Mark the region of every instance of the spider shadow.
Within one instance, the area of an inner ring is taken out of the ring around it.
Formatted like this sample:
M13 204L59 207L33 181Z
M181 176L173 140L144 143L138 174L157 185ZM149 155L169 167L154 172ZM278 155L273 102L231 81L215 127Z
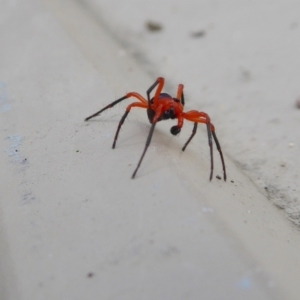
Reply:
M205 128L204 130L199 129L198 133L204 136L205 139L196 141L197 137L191 143L185 151L182 151L183 146L188 139L192 131L192 125L188 128L184 128L181 133L174 137L170 132L170 128L174 124L170 123L161 123L163 126L159 128L160 122L158 123L154 131L152 139L144 159L135 178L141 177L158 171L170 165L175 166L180 160L183 164L184 157L181 155L187 156L189 161L197 161L201 167L201 159L199 159L199 155L203 158L206 154L201 146L205 141L205 147L207 144ZM142 135L146 138L142 139L139 136L139 141L136 141L136 134L133 134L125 138L125 142L118 144L127 147L135 146L140 148L140 152L136 149L136 153L142 153L150 128L150 124L146 124L138 121L140 127L138 135ZM158 154L160 157L160 163L150 163L157 158ZM207 151L208 156L206 161L209 163L209 149ZM140 156L138 156L136 162L137 163ZM195 148L195 144L197 144L197 149ZM132 167L135 167L134 162Z
M203 156L205 152L200 153L195 148L195 143L199 144L200 142L196 137L200 135L206 136L205 130L199 127L197 134L184 152L182 148L192 132L192 124L186 123L180 134L174 136L170 133L170 129L174 124L174 122L158 122L155 128L149 147L138 172L134 178L138 178L156 172L169 165L174 165L180 160L184 159L183 155L188 156L189 160L197 161L201 166L201 160L199 160L199 155ZM115 150L130 149L130 152L133 152L130 148L135 147L134 151L137 155L136 162L132 161L132 168L135 168L142 153L150 130L150 123L148 122L136 120L126 120L126 121L121 128L116 145ZM119 123L119 118L116 118L117 114L115 114L113 119L109 117L107 118L92 119L87 122L102 123L106 130L108 129L107 124L109 124L109 130L111 134L111 143L113 143L113 139ZM150 163L157 159L157 155L160 155L160 163ZM200 143L203 144L204 139Z

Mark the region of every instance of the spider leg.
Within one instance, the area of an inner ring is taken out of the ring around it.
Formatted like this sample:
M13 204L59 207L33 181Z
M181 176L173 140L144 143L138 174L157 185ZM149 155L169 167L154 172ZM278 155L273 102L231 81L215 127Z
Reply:
M211 126L210 122L208 123L206 123L207 128L208 140L209 145L210 149L211 168L210 178L210 182L212 180L214 164L213 159L213 150L212 139Z
M185 105L184 94L183 92L184 86L183 84L179 84L178 87L177 95L177 99L180 99L181 103L183 106Z
M150 131L148 137L146 141L145 147L143 151L142 155L134 172L132 175L132 178L133 180L141 164L147 150L150 144L153 134L154 129L156 124L156 122L153 122L151 126Z
M211 168L209 180L212 180L213 174L214 163L213 158L213 154L212 135L212 131L211 127L210 118L206 113L193 110L185 113L183 113L183 118L188 119L186 120L192 121L198 123L202 123L206 124L207 128L208 142L210 150L210 160ZM193 132L187 143L183 146L186 147L189 142L190 142L194 135L195 125L194 126Z
M147 100L139 94L135 92L130 92L132 93L128 93L124 96L114 101L108 105L103 108L99 111L86 118L85 117L85 121L89 121L88 120L95 117L99 115L104 111L109 108L111 108L120 102L130 97L134 97L141 101L142 103L147 104Z
M153 134L155 126L162 114L162 108L163 107L159 106L156 111L156 113L153 119L151 126L146 142L144 149L137 166L135 170L132 175L132 179L134 179L137 172L140 166L148 148L150 144Z
M181 101L181 102L184 107L185 103L184 94L182 90Z
M197 131L198 123L196 122L194 122L194 125L193 130L191 135L187 141L184 145L182 149L182 151L185 151L186 148L192 139L195 135Z
M219 152L221 159L223 170L223 178L225 182L227 178L226 172L226 169L224 160L220 144L215 133L215 129L213 125L211 123L212 129L212 135L216 144L217 149Z
M148 107L150 110L151 104L150 93L152 92L154 88L158 85L157 89L155 93L154 99L158 99L159 96L162 91L164 84L164 78L160 77L157 78L157 79L150 87L147 91Z
M114 141L112 147L114 150L116 143L119 133L120 129L129 113L132 107L136 107L145 108L147 109L147 104L145 103L135 102L127 106L126 110L119 123L118 126L114 139Z

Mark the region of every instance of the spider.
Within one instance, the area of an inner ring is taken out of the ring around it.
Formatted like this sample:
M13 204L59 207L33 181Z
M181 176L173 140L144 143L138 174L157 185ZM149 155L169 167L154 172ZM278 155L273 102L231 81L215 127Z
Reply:
M220 144L217 138L214 125L210 122L210 118L206 113L193 110L184 113L184 107L185 103L183 91L184 87L183 83L178 85L177 96L173 98L168 93L162 93L164 85L164 77L158 77L157 79L150 87L147 91L147 100L142 96L135 92L131 92L120 98L114 101L97 112L85 119L87 121L99 115L104 111L114 106L120 102L128 98L133 97L139 100L128 105L125 112L118 125L115 135L112 147L114 150L121 127L132 108L137 107L146 109L149 121L151 125L144 149L136 168L132 175L132 179L134 178L140 166L150 144L156 124L162 120L173 119L177 119L177 125L171 127L170 131L172 135L176 135L180 133L182 127L185 119L194 123L192 134L184 145L181 151L184 151L195 135L197 131L198 123L202 123L206 124L208 137L208 142L210 150L210 163L211 167L209 180L212 180L214 164L213 159L213 151L212 138L214 139L217 149L219 152L223 169L223 178L226 182L226 171L225 164ZM154 97L150 98L150 93L156 88Z

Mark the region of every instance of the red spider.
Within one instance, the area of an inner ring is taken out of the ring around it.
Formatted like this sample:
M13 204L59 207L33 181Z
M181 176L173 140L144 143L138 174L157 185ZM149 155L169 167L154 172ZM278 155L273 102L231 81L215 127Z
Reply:
M197 129L198 123L202 123L206 124L208 136L208 141L210 149L211 170L209 179L212 180L213 172L213 155L212 136L220 154L223 170L223 178L226 182L226 171L224 159L220 145L215 133L215 127L210 121L210 117L205 113L194 110L186 112L183 111L185 102L184 99L183 89L184 87L182 83L178 85L177 96L175 99L166 93L161 93L164 85L164 78L159 77L147 91L147 100L142 96L135 92L128 93L121 98L116 100L94 114L86 118L85 122L98 115L107 109L111 108L120 102L130 97L136 97L140 102L134 102L127 106L126 110L119 123L113 142L112 148L115 148L116 143L121 127L130 111L132 107L137 107L147 109L147 113L151 126L144 150L136 168L131 178L134 178L140 166L150 143L156 123L162 120L173 119L178 119L177 125L171 127L170 132L174 135L178 134L183 126L184 119L195 123L194 124L192 134L181 150L184 151L196 133ZM154 97L150 98L150 93L156 88Z

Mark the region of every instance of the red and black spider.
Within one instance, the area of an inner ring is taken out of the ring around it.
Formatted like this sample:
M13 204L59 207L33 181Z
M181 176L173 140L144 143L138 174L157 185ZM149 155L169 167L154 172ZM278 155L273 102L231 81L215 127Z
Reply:
M184 145L181 151L184 151L196 133L197 129L198 123L202 123L206 124L210 151L211 170L209 179L212 180L213 174L213 153L212 136L220 154L223 170L223 178L226 182L226 169L221 147L215 133L215 126L210 122L210 118L206 113L193 110L186 112L183 111L185 103L183 89L184 88L183 84L178 84L177 96L175 99L166 93L161 93L164 86L164 78L159 77L150 87L147 91L147 100L142 96L135 92L131 92L111 103L99 111L85 119L85 122L98 115L107 109L128 98L133 97L139 100L139 102L134 102L127 106L126 110L119 123L113 142L112 148L115 148L116 143L121 127L130 111L132 107L137 107L147 109L148 118L151 124L150 132L146 141L145 147L137 166L131 178L134 178L141 164L149 145L157 122L169 119L178 119L177 125L171 127L170 131L172 135L177 135L181 130L185 119L194 123L192 134ZM150 98L150 93L156 88L154 97Z

